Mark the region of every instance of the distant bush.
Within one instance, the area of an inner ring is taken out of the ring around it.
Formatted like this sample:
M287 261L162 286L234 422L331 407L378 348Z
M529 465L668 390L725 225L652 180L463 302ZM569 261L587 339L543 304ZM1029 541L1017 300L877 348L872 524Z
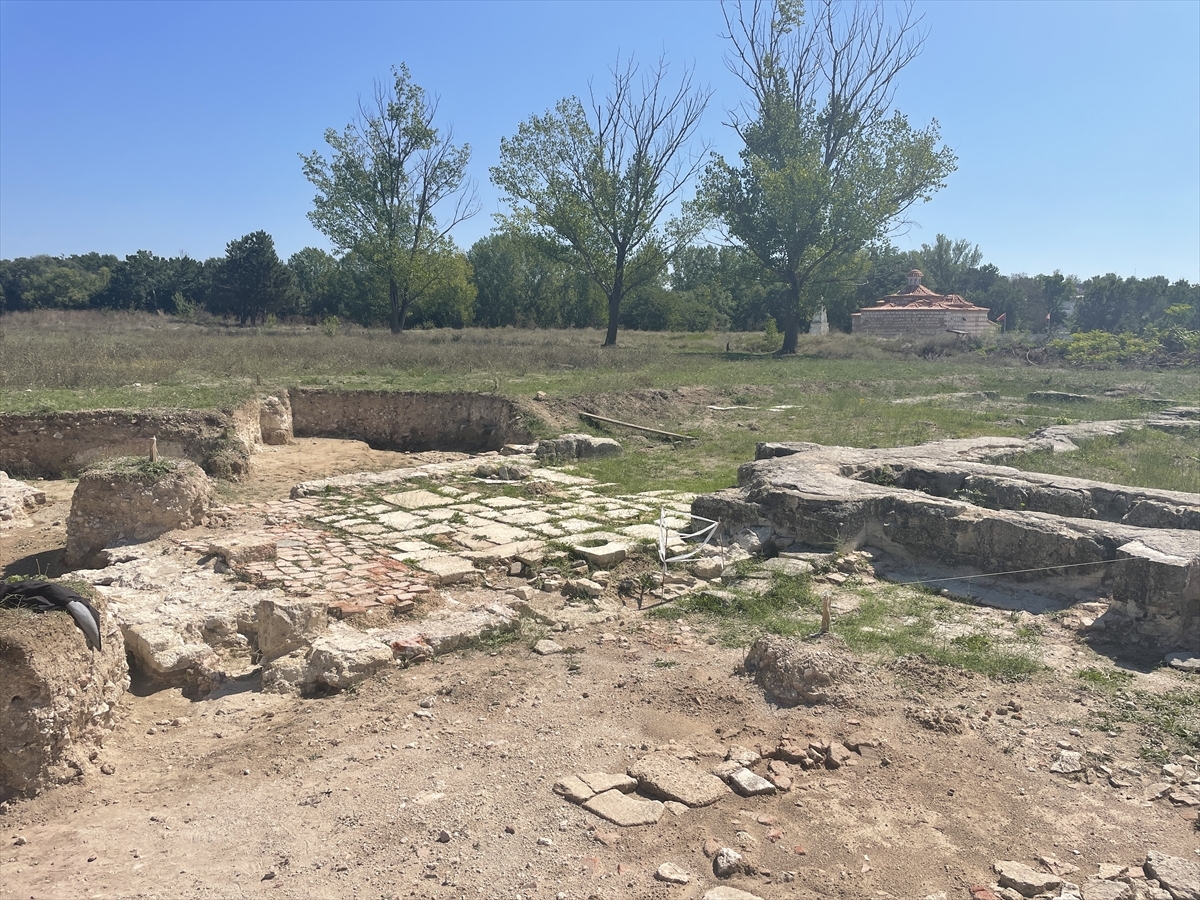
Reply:
M1200 332L1190 330L1176 324L1161 330L1150 329L1141 337L1127 331L1115 334L1098 330L1076 333L1068 337L1050 341L1050 348L1072 364L1105 367L1115 364L1147 364L1173 366L1196 366L1200 352Z

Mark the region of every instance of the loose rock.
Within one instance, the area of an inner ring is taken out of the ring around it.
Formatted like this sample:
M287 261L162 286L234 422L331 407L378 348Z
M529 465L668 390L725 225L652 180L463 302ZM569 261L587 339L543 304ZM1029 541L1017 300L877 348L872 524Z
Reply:
M1068 774L1081 772L1083 770L1082 761L1082 757L1080 753L1072 750L1061 750L1057 759L1050 767L1050 771L1061 774Z
M713 870L716 877L727 878L743 870L743 858L741 854L729 847L722 847L713 858Z
M602 793L609 790L615 789L625 793L631 793L637 786L637 780L625 774L595 773L579 774L578 779L595 793Z
M1166 855L1157 851L1149 851L1143 869L1148 878L1157 879L1162 887L1169 892L1173 900L1200 900L1200 863Z
M1061 877L1048 873L1040 872L1022 863L1013 861L997 861L992 865L1001 886L1012 888L1025 897L1033 897L1039 893L1059 889L1063 883Z
M543 656L558 654L564 652L564 647L551 640L545 639L538 640L533 648L534 652Z
M655 873L655 879L669 883L682 885L688 883L691 879L690 874L680 867L672 863L667 862L659 866Z
M745 797L757 796L775 793L776 789L775 785L746 768L740 768L729 775L728 781L735 791Z
M708 890L703 896L702 900L763 900L759 896L742 890L726 886L719 886Z
M578 777L571 775L557 781L553 786L553 792L575 803L581 804L597 793Z
M1082 893L1084 900L1128 900L1132 895L1132 890L1129 884L1115 881L1096 879L1091 879L1082 884Z

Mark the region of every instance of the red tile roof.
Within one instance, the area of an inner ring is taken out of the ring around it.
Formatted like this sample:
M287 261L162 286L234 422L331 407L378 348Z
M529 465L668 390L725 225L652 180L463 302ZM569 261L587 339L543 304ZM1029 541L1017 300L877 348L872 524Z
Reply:
M985 308L971 304L958 294L943 295L935 292L918 283L915 287L907 288L884 297L873 306L865 308L871 311L884 310L943 309L984 310Z

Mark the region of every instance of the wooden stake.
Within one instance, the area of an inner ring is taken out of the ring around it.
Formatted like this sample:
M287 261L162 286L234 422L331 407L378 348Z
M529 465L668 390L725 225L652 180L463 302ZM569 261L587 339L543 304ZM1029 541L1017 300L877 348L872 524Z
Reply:
M150 462L156 462L159 460L156 436L151 438L150 443Z
M617 425L677 440L698 440L697 438L652 428L609 418L595 414L580 412L580 417L597 421L604 423Z

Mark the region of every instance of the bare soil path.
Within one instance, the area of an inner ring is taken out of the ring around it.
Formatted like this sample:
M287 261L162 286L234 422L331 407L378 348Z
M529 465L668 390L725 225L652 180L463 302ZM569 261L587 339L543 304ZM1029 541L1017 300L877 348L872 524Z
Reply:
M701 628L628 609L605 622L550 635L569 651L542 657L531 652L532 636L390 672L338 696L300 700L246 690L191 702L177 690L133 691L100 758L113 772L54 789L32 800L10 802L0 819L0 898L570 898L694 900L719 883L704 850L707 838L742 852L751 869L724 882L768 900L787 898L968 898L968 886L993 883L992 861L1054 858L1078 870L1068 878L1082 883L1104 863L1140 864L1150 849L1197 861L1196 809L1150 799L1160 767L1140 759L1138 729L1104 732L1090 713L1099 700L1067 671L1104 661L1069 628L1047 628L1044 657L1061 668L1022 683L1003 683L909 658L874 666L848 706L777 709L740 669L744 651L719 647ZM693 758L707 770L736 747L772 751L785 733L804 743L868 734L883 745L834 771L791 766L792 790L754 799L730 794L712 806L665 814L657 825L619 828L553 793L554 782L577 772L619 772L656 747ZM258 455L255 479L230 491L239 500L278 499L300 480L433 461L432 455L381 454L353 441L305 441ZM66 484L47 483L50 499L30 527L0 537L0 565L61 547L70 494ZM1049 768L1065 744L1100 761L1113 773L1053 774ZM691 873L686 885L664 884L653 875L667 861ZM947 711L961 719L961 733L936 726ZM1137 675L1147 686L1181 675Z

